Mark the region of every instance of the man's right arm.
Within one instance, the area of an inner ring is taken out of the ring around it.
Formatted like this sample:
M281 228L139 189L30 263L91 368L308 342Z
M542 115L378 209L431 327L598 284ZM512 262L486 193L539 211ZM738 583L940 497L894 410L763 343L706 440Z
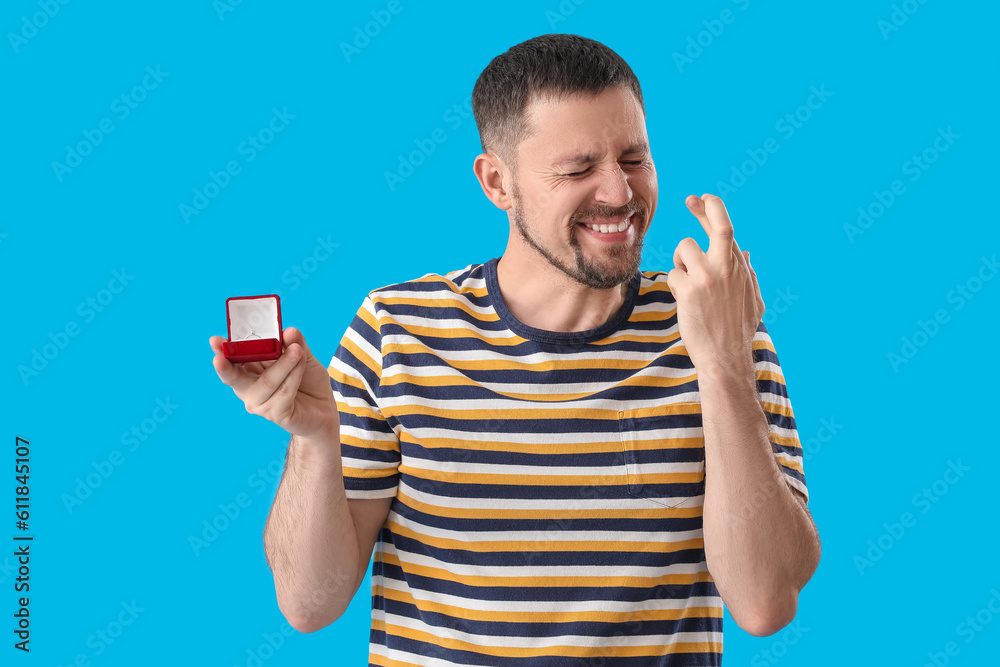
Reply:
M274 576L276 593L279 608L293 627L305 633L324 628L342 615L364 577L377 535L389 512L391 498L372 500L347 500L345 491L341 455L339 412L327 368L314 357L300 331L291 326L282 333L284 349L278 360L232 364L223 353L224 338L214 335L208 340L215 354L213 365L223 383L228 384L250 413L262 416L292 433L284 471L264 532L265 554Z
M289 444L284 471L264 531L265 554L274 576L277 601L282 613L292 626L301 632L314 632L327 626L343 614L364 578L379 531L387 516L392 499L348 500L345 495L338 428L338 432L307 438L293 435Z

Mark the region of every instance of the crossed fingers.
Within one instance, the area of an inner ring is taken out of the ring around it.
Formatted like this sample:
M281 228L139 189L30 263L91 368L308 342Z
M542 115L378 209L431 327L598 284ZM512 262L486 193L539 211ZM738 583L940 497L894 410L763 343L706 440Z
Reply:
M717 267L724 277L729 275L734 268L742 264L747 271L751 271L746 262L746 257L735 241L733 224L721 199L713 194L705 193L700 198L693 195L685 199L689 209L698 220L709 237L709 247L707 252L703 252L695 239L689 237L682 240L675 249L674 265L689 274L710 272L710 267Z

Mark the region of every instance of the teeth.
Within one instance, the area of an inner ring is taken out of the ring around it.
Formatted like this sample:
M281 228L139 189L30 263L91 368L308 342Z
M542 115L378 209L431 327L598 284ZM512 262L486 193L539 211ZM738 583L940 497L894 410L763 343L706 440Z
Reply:
M625 231L630 226L629 218L627 218L616 225L614 224L608 225L606 224L596 225L597 224L583 223L589 228L595 231L598 231L602 233L617 232Z

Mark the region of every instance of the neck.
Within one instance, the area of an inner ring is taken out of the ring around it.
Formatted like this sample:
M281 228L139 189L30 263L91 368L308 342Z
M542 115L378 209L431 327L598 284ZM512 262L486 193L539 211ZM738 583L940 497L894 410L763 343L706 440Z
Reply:
M542 330L556 332L572 332L589 330L605 324L621 309L627 295L628 281L609 289L599 289L586 286L569 277L537 256L526 258L515 252L507 251L497 264L497 278L505 304L512 314L525 325Z

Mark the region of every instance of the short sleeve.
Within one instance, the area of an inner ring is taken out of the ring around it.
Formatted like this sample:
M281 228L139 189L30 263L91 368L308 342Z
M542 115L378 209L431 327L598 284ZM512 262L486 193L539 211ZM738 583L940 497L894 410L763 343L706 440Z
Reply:
M342 339L328 368L332 388L340 416L340 435L345 491L348 499L364 499L395 497L399 478L400 450L398 438L384 417L378 403L382 366L381 336L374 304L369 294L364 301Z
M797 431L795 419L784 378L774 346L763 320L759 325L753 340L753 351L757 389L760 401L768 421L769 437L776 460L785 476L786 481L808 501L808 494L803 465L803 452Z

